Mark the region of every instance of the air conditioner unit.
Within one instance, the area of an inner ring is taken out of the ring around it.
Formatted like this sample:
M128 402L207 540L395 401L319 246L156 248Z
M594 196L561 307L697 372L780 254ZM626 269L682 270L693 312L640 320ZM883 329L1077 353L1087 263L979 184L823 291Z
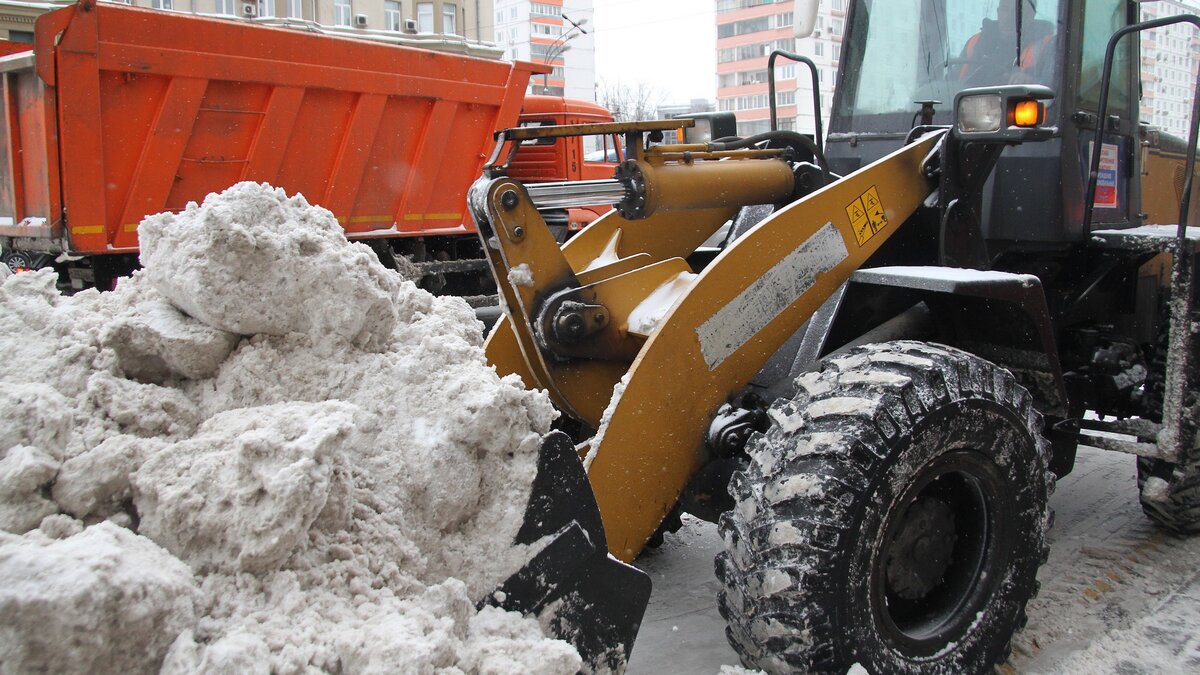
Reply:
M417 24L416 20L412 19L406 19L404 22L404 32L414 34L417 32Z
M242 4L242 15L245 17L255 17L257 14L257 6L250 4Z
M819 29L815 29L812 34L813 37L821 37L822 33L823 32Z
M367 15L363 14L356 14L354 18L354 22L356 26L361 27L366 27L368 24L368 19Z

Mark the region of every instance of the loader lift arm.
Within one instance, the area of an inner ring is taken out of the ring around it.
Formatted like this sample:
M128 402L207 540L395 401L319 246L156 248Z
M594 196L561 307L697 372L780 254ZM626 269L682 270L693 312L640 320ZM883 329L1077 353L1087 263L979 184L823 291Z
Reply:
M559 250L523 185L503 177L481 180L472 191L472 210L511 319L501 321L487 342L488 359L502 373L517 373L532 387L545 388L561 410L600 430L586 451L588 476L597 500L612 555L631 562L674 505L690 479L706 461L705 434L716 408L741 389L788 337L923 203L936 186L930 176L942 133L935 133L795 202L792 169L787 160L760 150L720 154L720 160L701 159L706 148L691 146L635 148L627 172L636 167L646 183L629 187L658 198L657 210L637 221L612 211ZM684 260L744 204L790 203L741 237L697 276ZM704 194L686 194L703 173ZM683 206L703 202L708 208L689 210ZM625 389L618 398L611 394L620 381Z

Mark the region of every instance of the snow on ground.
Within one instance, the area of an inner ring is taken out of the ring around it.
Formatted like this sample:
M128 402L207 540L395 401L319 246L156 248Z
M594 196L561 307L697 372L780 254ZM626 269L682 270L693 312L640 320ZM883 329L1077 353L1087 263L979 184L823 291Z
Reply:
M1080 675L1162 675L1200 671L1200 537L1184 539L1163 534L1142 514L1137 499L1133 457L1081 448L1075 471L1062 480L1051 500L1057 519L1050 533L1052 555L1038 576L1043 588L1030 607L1030 623L1014 642L1014 657L998 670L1002 673L1070 673ZM650 573L655 590L630 661L628 675L679 672L714 675L739 660L724 638L724 623L716 607L717 582L711 560L722 547L714 525L686 516L681 531L666 535L664 546L645 552L634 564Z
M140 225L144 269L109 292L59 296L51 270L11 276L0 284L0 673L31 672L332 672L575 673L581 661L569 644L545 638L537 621L490 608L477 613L474 603L521 566L531 552L512 545L528 497L540 442L554 415L548 399L487 367L474 314L459 298L434 298L381 266L366 246L348 243L331 213L266 186L242 183L179 214L150 217Z

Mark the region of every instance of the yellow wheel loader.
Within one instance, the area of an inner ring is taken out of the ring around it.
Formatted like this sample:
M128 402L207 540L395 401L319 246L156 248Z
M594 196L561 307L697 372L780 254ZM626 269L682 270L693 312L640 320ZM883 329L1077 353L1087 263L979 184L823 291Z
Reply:
M876 673L982 673L1006 659L1047 554L1048 498L1058 477L1070 471L1079 441L1138 455L1141 502L1152 519L1180 533L1200 531L1200 487L1192 278L1199 231L1187 228L1196 138L1185 144L1138 124L1137 43L1129 33L1198 19L1189 16L1135 25L1137 4L1126 0L859 0L849 3L839 79L827 140L781 129L737 138L730 114L641 123L515 129L503 132L469 203L506 311L489 336L486 355L499 371L547 392L564 417L544 452L525 540L557 535L533 564L497 594L496 603L552 617L556 631L577 643L592 668L618 667L631 646L649 589L645 577L627 565L687 513L718 522L726 549L715 562L728 638L745 665L773 672L843 672L855 662ZM585 134L620 134L627 158L609 180L525 185L505 175L515 147ZM599 200L617 206L560 248L541 212ZM816 2L798 2L798 35L812 28Z

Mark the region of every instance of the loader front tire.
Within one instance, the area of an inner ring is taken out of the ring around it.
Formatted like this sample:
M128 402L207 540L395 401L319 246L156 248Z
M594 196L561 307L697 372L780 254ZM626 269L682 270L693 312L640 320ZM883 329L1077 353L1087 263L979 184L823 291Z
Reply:
M726 550L718 556L719 607L728 624L727 637L745 665L773 672L843 673L856 662L874 673L984 673L1008 657L1013 633L1024 626L1026 602L1037 593L1036 572L1047 553L1048 498L1055 480L1049 470L1050 450L1028 392L1005 370L964 352L919 342L893 342L861 347L823 362L821 370L798 378L795 398L776 402L770 409L771 429L751 441L749 467L734 476L730 490L737 504L719 523Z

